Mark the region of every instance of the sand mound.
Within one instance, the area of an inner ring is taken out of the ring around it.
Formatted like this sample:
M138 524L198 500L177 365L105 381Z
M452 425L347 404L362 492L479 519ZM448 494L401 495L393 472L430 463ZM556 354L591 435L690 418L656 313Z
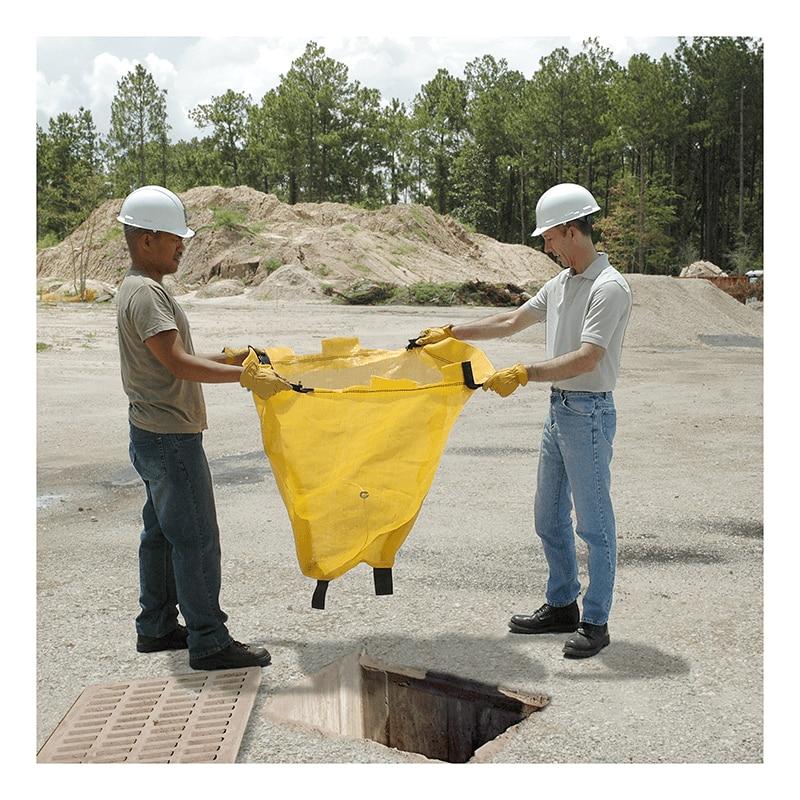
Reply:
M222 279L213 281L201 287L196 293L196 297L201 298L205 298L228 297L243 294L245 290L245 285L240 279Z
M643 347L694 347L701 343L703 336L762 337L763 315L739 302L711 283L703 280L691 281L662 276L626 274L625 277L632 289L633 307L626 339L627 344Z
M204 285L214 278L239 279L247 286L257 286L281 265L296 264L333 286L345 286L365 277L405 285L422 281L436 282L477 280L540 285L559 271L557 264L541 252L525 246L503 244L485 236L470 233L456 221L425 206L400 205L369 211L338 203L301 203L290 207L271 195L246 187L211 187L196 187L182 194L190 224L197 234L187 245L177 281L183 286ZM37 277L70 276L76 251L89 248L88 275L118 285L130 262L120 224L115 221L122 200L110 200L100 206L80 228L57 246L41 251L37 258Z
M328 301L322 290L322 283L312 274L301 266L294 264L288 264L279 268L259 284L248 292L249 296L257 300L268 300L306 302L315 300Z

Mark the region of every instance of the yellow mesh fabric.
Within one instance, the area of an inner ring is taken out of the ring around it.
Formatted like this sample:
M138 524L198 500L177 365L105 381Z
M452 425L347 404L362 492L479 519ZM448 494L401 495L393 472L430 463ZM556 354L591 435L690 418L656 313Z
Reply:
M483 351L453 338L422 348L395 351L362 349L355 338L324 339L320 354L296 356L289 348L273 348L266 351L276 372L291 382L315 390L309 393L282 391L266 401L252 395L260 418L264 447L293 528L298 561L304 575L319 580L333 580L361 562L380 568L392 567L397 551L412 528L434 476L450 430L472 391L465 386L462 362L470 362L475 383L481 383L494 369ZM252 350L245 364L257 359Z

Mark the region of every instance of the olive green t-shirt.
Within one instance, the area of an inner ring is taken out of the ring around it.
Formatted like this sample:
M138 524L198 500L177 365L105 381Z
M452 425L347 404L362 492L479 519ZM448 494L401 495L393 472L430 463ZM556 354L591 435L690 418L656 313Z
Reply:
M126 274L117 292L117 321L122 383L129 400L129 420L137 427L156 433L197 433L207 428L205 405L200 383L177 378L155 358L144 341L162 331L177 330L187 353L194 354L188 319L178 303L162 285L141 271L131 268Z

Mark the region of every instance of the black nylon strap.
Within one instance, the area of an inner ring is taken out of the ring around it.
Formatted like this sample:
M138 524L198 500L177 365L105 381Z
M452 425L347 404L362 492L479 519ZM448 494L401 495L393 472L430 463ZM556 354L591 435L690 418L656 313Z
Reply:
M375 595L389 595L393 594L393 589L392 568L373 568L373 572L375 591Z
M325 599L329 581L323 580L318 580L316 586L312 599L312 608L317 609L324 610L325 606Z
M467 388L474 389L480 388L483 385L475 383L472 368L471 362L466 361L461 363L464 383Z

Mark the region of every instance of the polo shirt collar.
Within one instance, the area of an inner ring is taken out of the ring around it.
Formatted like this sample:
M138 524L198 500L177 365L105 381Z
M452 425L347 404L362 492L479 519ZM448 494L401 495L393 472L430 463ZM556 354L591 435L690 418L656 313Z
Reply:
M570 277L577 275L588 280L594 280L609 264L609 260L607 254L603 252L598 252L597 256L584 272L580 273L576 273L570 268Z

